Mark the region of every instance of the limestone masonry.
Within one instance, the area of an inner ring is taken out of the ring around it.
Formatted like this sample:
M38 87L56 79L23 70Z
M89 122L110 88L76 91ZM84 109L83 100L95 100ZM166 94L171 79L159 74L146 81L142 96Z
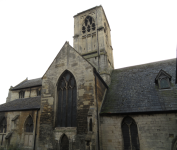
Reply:
M31 80L26 79L14 87L10 87L8 96L5 103L0 106L0 149L9 150L17 149L24 150L177 150L177 84L175 83L176 77L176 60L173 59L146 64L118 69L114 69L113 48L111 43L110 26L102 6L98 6L74 15L74 26L73 47L66 41L62 48L46 70L42 77Z

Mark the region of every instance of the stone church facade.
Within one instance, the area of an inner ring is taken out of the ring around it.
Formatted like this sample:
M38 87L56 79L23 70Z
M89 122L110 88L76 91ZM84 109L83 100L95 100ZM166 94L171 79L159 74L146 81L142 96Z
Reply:
M14 87L11 87L5 104L0 105L0 149L14 149L39 150L177 150L177 98L176 71L176 60L173 59L141 65L118 69L114 69L113 50L111 42L110 27L102 6L98 6L82 12L74 16L74 26L73 47L66 41L63 46L49 67L41 78L30 80L26 79Z

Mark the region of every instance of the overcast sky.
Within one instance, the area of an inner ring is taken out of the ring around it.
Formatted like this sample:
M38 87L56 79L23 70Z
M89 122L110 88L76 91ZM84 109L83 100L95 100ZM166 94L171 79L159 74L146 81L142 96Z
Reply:
M177 31L177 0L117 0L111 1L105 0L92 0L86 1L72 0L68 1L50 0L0 0L0 50L1 54L0 65L1 69L0 74L0 91L1 93L0 104L5 103L9 88L16 85L27 77L31 79L42 77L45 72L65 42L66 40L73 46L74 22L73 16L80 12L96 6L102 5L104 9L111 28L111 32L115 69L130 66L168 59L176 57Z

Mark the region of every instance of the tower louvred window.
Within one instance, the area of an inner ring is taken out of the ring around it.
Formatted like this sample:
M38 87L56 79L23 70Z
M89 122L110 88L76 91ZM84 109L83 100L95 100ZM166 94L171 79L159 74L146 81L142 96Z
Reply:
M58 90L57 88L58 94L58 101L57 118L57 122L56 126L61 127L76 127L77 125L77 119L76 121L77 114L77 110L76 103L77 105L76 98L76 82L74 77L69 71L65 71L61 76L58 83Z
M84 21L84 22L82 26L82 33L91 32L89 31L94 31L95 29L95 24L94 20L91 16L87 16Z
M124 143L124 150L138 150L140 149L139 142L138 133L137 126L134 120L130 117L125 117L122 123L122 131Z

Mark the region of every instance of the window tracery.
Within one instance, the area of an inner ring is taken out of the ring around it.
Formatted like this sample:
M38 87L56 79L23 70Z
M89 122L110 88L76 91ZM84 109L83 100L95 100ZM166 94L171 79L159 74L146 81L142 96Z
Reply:
M77 114L76 97L76 82L74 77L69 71L65 71L61 76L58 83L58 87L57 89L58 93L58 97L57 122L56 126L61 127L75 127L77 126L77 122L76 118Z
M139 147L139 142L138 133L137 126L134 120L130 117L125 117L122 123L122 129L124 144L124 150L137 150L141 149Z
M94 19L90 16L87 16L84 21L83 25L82 26L82 33L84 34L91 31L94 31L95 29L96 28Z

